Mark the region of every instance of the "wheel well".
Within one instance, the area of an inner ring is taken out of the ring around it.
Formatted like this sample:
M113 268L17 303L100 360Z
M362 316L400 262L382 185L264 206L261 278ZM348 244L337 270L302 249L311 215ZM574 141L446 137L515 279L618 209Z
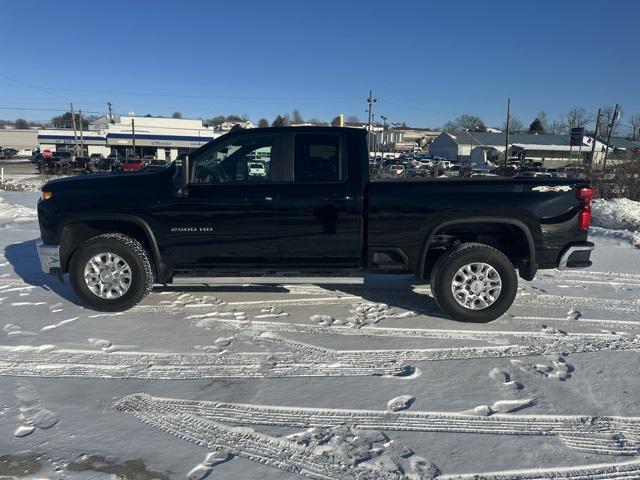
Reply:
M155 256L153 247L147 234L141 226L132 222L112 220L94 220L68 224L63 228L60 239L60 260L63 273L68 272L69 262L75 251L86 241L95 236L108 233L120 233L135 239L142 244L145 249L150 256L152 265L155 265Z
M423 264L423 278L429 279L431 274L431 268L442 254L448 249L461 243L474 242L490 245L505 254L517 269L529 266L531 262L531 255L529 239L523 229L517 225L507 223L475 222L464 222L462 223L450 224L436 230L430 238Z

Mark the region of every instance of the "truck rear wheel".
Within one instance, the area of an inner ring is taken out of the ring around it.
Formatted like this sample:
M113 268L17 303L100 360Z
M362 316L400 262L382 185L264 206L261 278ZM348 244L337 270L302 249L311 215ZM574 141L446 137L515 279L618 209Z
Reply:
M516 271L510 260L500 251L485 244L477 243L464 243L442 255L433 266L431 277L431 286L432 294L439 307L454 319L459 321L481 323L490 322L505 313L514 301L518 284Z
M111 233L93 237L80 246L71 259L69 270L70 282L81 303L94 310L111 312L124 311L136 305L150 292L153 285L153 273L149 257L143 246L135 239L121 234Z

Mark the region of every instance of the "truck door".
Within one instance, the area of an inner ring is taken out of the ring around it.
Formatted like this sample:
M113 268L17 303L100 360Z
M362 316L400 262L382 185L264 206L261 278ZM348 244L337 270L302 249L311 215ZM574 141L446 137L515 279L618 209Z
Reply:
M292 157L289 172L292 181L278 186L278 236L284 264L292 268L359 268L361 260L362 202L362 181L350 172L346 134L338 132L316 132L303 131L289 135Z
M278 134L252 133L244 132L214 143L210 147L194 153L190 159L191 180L186 198L176 198L172 206L157 214L164 217L159 223L165 227L164 246L166 257L172 259L176 269L206 268L267 267L279 264L281 257L278 246L275 204L277 199L277 184L282 155Z

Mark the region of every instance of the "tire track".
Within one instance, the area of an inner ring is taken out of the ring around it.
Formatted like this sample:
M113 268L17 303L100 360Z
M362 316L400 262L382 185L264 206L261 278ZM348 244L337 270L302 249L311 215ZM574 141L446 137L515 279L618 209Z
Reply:
M280 333L341 335L350 336L415 338L468 340L506 343L515 340L533 340L547 337L550 341L556 339L558 334L550 334L539 331L466 330L440 329L405 328L366 326L359 328L341 325L333 325L329 326L309 324L256 320L239 320L231 318L218 317L213 314L193 315L186 317L187 320L196 320L195 326L206 328L231 328L241 331L252 330L258 332L266 331ZM571 339L596 340L611 338L610 334L594 333L567 333L566 337ZM526 317L516 316L512 318L519 319L549 321L556 318L538 317ZM640 327L640 322L627 322Z
M536 338L523 345L512 345L383 350L335 350L286 339L268 331L257 335L248 334L249 341L257 345L277 346L282 351L266 352L241 352L223 351L218 353L119 352L67 349L57 349L53 346L0 346L0 375L43 377L168 379L184 380L221 378L271 378L317 376L366 376L373 375L404 376L413 375L418 372L413 363L427 361L531 356L554 352L577 353L604 351L640 351L640 336L603 334L599 338L588 340L561 335Z
M184 414L231 426L265 426L305 428L316 427L328 428L346 424L360 430L431 432L534 436L556 436L568 447L582 452L603 455L636 455L640 453L640 417L627 417L611 416L605 417L558 415L516 415L500 413L487 416L449 412L367 410L264 406L223 402L193 401L154 397L144 394L133 394L120 399L115 406L117 410L127 412L143 412L148 416L174 416Z

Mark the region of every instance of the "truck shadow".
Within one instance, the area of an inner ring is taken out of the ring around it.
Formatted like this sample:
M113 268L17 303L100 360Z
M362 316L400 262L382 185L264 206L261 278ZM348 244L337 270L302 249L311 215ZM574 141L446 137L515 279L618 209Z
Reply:
M54 276L42 272L36 249L36 239L12 244L5 247L4 255L7 260L12 266L17 276L21 278L27 284L36 286L48 291L52 291L72 303L78 304L76 296L68 283L61 284Z

